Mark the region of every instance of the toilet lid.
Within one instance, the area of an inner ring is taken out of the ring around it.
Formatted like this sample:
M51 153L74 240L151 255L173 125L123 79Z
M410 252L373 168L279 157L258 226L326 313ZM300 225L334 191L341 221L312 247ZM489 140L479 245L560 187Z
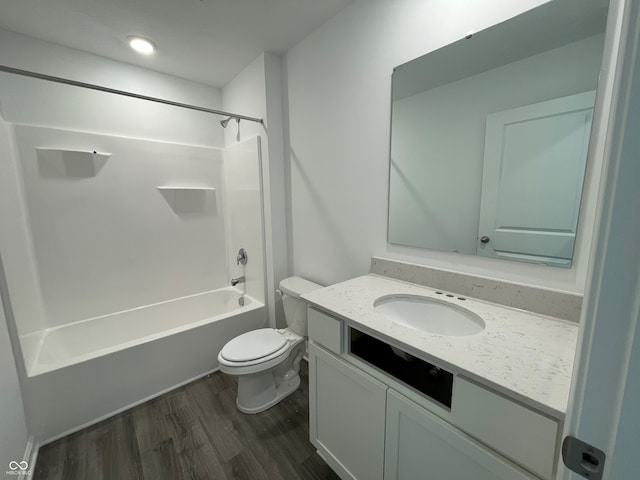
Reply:
M265 328L244 333L228 342L223 348L221 352L221 356L228 361L237 362L244 362L261 358L269 355L283 348L287 342L283 336L274 329Z

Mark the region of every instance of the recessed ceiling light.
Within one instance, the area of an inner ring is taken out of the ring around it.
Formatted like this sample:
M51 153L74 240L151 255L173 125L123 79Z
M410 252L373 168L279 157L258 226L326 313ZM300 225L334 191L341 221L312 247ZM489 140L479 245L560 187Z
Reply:
M131 48L137 52L145 55L149 55L155 52L156 48L155 44L151 41L145 38L138 36L128 36L127 40Z

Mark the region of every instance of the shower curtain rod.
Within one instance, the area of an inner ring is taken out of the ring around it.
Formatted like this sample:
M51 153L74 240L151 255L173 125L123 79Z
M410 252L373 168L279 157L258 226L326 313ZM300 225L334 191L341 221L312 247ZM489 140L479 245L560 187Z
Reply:
M68 85L119 95L163 104L198 111L250 121L263 124L263 119L208 108L164 99L125 91L97 85L73 80L10 67L8 66L0 65L0 72L4 72L53 82Z

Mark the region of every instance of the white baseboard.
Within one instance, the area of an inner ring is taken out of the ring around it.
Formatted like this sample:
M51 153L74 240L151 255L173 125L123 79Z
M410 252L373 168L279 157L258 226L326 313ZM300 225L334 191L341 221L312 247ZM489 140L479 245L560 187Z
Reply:
M73 428L55 436L45 440L40 443L39 448L62 438L96 424L111 417L130 409L142 404L167 393L218 371L219 367L212 370L196 376L146 397L140 400L127 405L95 419Z
M39 449L39 445L35 442L35 438L32 436L30 436L25 447L25 451L23 457L23 461L26 461L28 465L28 474L24 477L20 477L27 480L31 480L35 472L35 468Z

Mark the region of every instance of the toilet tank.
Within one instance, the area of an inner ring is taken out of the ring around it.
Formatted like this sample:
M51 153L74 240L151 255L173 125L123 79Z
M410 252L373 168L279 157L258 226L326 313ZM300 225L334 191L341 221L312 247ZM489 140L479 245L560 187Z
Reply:
M279 285L279 288L282 293L282 299L285 317L288 328L299 335L307 336L307 303L299 297L302 295L323 287L322 286L299 277L294 276L282 280Z

